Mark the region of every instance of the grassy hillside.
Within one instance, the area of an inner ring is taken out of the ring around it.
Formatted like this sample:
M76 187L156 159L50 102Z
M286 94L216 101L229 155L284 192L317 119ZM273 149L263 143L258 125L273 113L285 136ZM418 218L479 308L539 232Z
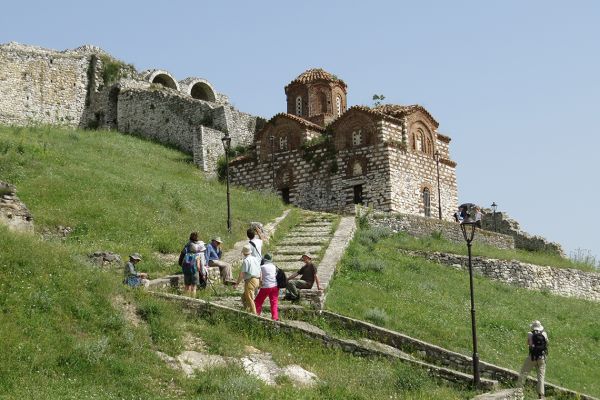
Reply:
M32 129L0 127L0 179L17 185L18 194L34 215L37 233L47 229L55 231L58 225L74 229L65 242L73 252L85 255L98 250L110 251L126 255L137 250L144 256L143 269L157 271L160 265L151 254L155 252L178 252L193 230L199 231L202 239L206 241L218 234L224 239L226 247L245 236L245 231L250 221L268 221L281 214L285 206L274 196L233 188L231 193L233 224L233 233L228 235L226 229L226 196L224 186L215 180L205 178L203 173L193 166L188 155L138 138L107 131L72 131L45 127Z
M234 234L227 236L225 229L225 192L223 186L202 176L185 155L139 139L110 132L65 131L50 128L28 129L0 127L0 179L16 184L19 196L29 207L35 218L37 235L15 234L0 226L0 340L4 349L0 353L0 399L176 399L188 398L217 399L369 399L373 398L408 399L468 399L474 395L470 390L431 379L421 370L384 359L363 359L328 349L306 338L290 335L280 336L231 321L197 319L170 303L153 298L143 291L126 288L121 283L121 270L101 269L87 263L87 255L96 250L109 250L125 256L132 251L140 251L146 260L139 266L160 273L166 272L154 256L155 252L177 252L191 230L198 230L204 238L214 235L222 235L229 245L243 236L248 221L268 221L281 213L283 206L274 196L233 189ZM238 357L250 346L272 353L274 360L283 365L295 363L319 375L320 383L313 389L298 389L285 379L275 388L266 386L243 372L240 367L214 368L191 379L169 368L154 352L159 350L174 357L190 347L189 337L201 339L209 353ZM58 238L43 240L39 235L44 229L53 230L59 225L73 227L74 231L64 241Z
M65 248L27 235L17 235L0 226L0 337L5 351L0 352L0 399L34 398L39 399L164 399L198 398L207 399L368 399L375 394L377 398L428 399L468 399L472 394L471 390L428 379L424 371L384 359L361 359L339 351L332 351L304 337L291 335L279 336L229 320L198 320L170 303L152 298L142 291L130 290L114 282L110 273L81 265L73 260ZM201 339L210 353L233 357L243 357L246 345L272 353L275 361L281 365L298 364L317 374L321 382L316 388L299 390L286 380L275 388L269 387L244 373L239 367L214 368L191 379L169 368L154 353L156 349L174 356L187 349L186 338L191 335ZM128 315L128 303L141 318Z
M362 228L357 234L342 262L341 268L332 284L327 299L327 308L348 315L370 320L375 323L468 355L472 354L468 273L459 271L420 259L402 255L398 250L409 240L402 233L388 237L382 230ZM546 378L551 382L596 396L600 396L600 383L597 378L597 361L600 356L600 308L597 303L554 296L544 292L528 291L476 277L475 289L480 359L519 370L526 353L526 336L531 320L540 319L548 330L550 339L550 353Z

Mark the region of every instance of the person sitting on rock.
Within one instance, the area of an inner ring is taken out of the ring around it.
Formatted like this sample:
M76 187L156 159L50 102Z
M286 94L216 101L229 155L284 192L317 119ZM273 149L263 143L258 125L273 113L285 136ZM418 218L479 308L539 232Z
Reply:
M312 263L310 254L302 254L300 261L304 262L304 266L299 270L288 278L288 283L286 287L286 299L294 301L299 300L299 289L311 289L314 283L316 282L317 290L321 291L321 286L318 278L316 266ZM300 277L300 280L295 278Z
M219 267L220 275L224 285L230 285L234 283L231 265L221 260L222 255L221 244L222 246L222 241L220 237L216 237L211 240L211 243L206 246L206 250L205 257L209 267Z
M271 314L272 320L278 320L278 298L279 290L276 277L276 267L272 262L272 254L266 253L263 259L263 263L261 266L261 278L260 276L261 287L255 300L256 311L257 315L261 315L262 310L262 306L267 296L269 297Z
M126 264L124 270L124 279L123 283L131 287L137 287L142 286L147 287L149 284L148 276L147 273L137 272L134 266L143 259L141 257L138 253L134 253L129 256L129 260Z

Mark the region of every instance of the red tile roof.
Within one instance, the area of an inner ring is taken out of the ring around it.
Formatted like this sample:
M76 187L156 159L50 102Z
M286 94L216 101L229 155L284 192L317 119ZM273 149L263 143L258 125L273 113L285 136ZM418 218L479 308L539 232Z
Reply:
M292 80L288 86L295 83L306 84L314 82L320 80L335 82L339 83L345 87L347 86L344 81L340 79L336 76L320 68L314 68L306 71L301 74L296 78Z
M431 115L425 108L417 104L415 105L402 105L386 104L384 105L380 105L373 108L374 111L382 113L386 115L401 119L403 117L414 113L420 111L427 115L434 123L436 128L440 125Z
M301 117L292 114L286 113L279 113L275 115L266 123L268 124L275 120L277 118L281 118L281 117L290 119L303 125L308 128L319 131L321 132L325 130L324 128L305 119Z

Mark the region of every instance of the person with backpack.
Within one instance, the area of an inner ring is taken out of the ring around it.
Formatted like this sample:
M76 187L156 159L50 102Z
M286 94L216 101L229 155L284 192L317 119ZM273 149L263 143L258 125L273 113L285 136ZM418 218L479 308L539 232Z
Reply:
M545 394L544 383L546 364L546 360L548 352L548 336L541 323L537 319L530 324L531 331L528 332L527 343L529 349L529 353L525 360L519 376L519 387L523 387L526 379L533 366L537 368L537 390L539 399L543 399Z
M247 235L253 256L260 259L262 258L262 249L264 237L261 232L259 228L252 226L247 231Z
M193 243L189 246L189 250L184 257L182 265L182 270L184 278L185 291L190 294L190 296L195 297L197 287L201 281L201 276L204 283L206 279L205 271L206 273L206 264L203 252L206 250L203 242L199 241Z
M261 278L260 276L261 287L254 301L257 315L261 315L262 310L262 306L267 296L269 297L272 320L278 320L278 304L279 284L277 278L278 270L280 271L272 261L272 255L268 252L264 257L261 266Z
M198 232L191 232L189 238L189 240L185 245L180 253L178 263L179 266L182 266L185 255L189 252L189 249L191 244L199 241L199 237Z

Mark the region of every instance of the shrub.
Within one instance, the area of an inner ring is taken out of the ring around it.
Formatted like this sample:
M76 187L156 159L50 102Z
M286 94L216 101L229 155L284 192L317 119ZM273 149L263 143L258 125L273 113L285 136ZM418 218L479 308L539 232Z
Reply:
M383 309L377 308L374 308L367 310L364 315L364 318L369 321L374 323L374 324L382 326L386 324L389 320L389 318L387 314Z

